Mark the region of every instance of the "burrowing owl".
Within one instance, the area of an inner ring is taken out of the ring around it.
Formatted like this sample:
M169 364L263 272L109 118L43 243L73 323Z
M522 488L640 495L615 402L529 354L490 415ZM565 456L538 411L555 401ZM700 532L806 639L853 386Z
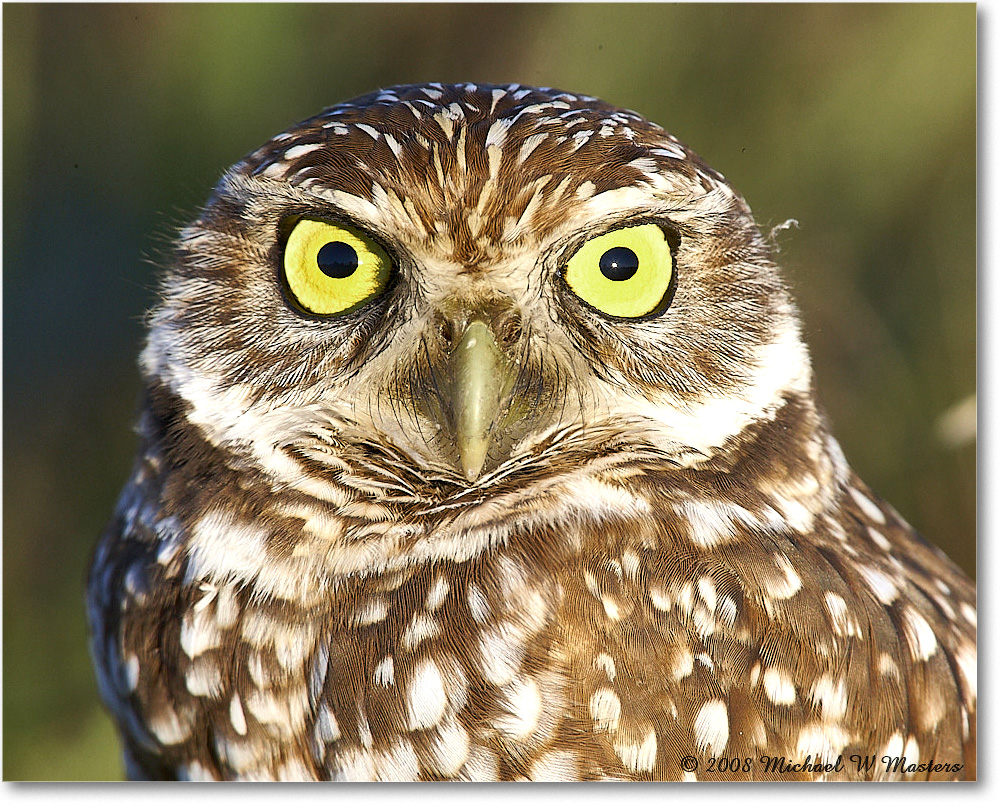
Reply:
M817 406L797 314L747 205L726 180L660 126L586 96L530 87L433 84L390 88L331 108L277 136L227 171L200 216L180 233L140 362L145 382L137 462L92 565L88 604L101 694L119 723L131 777L222 779L638 779L973 778L976 772L974 584L853 475Z

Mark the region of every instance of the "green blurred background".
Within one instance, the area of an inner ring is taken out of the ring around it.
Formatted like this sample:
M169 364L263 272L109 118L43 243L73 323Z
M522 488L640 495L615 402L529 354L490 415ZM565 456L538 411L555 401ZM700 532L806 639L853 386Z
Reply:
M3 775L5 779L114 779L122 775L113 730L98 702L87 655L82 597L86 563L130 465L142 315L153 299L154 259L177 226L194 213L224 168L280 130L328 105L388 84L427 81L519 82L584 92L642 112L690 144L743 192L765 230L794 217L800 224L779 236L782 262L801 306L822 398L853 467L912 522L971 573L975 566L976 208L976 11L973 5L323 5L3 5L4 238L3 675Z

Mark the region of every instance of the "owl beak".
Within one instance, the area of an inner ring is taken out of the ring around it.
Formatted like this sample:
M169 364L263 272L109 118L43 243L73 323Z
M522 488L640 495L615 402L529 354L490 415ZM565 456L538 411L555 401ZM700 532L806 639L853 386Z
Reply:
M454 414L454 435L463 473L469 481L473 481L480 475L488 453L504 400L509 391L509 370L508 363L490 327L478 318L470 322L452 354L452 403Z

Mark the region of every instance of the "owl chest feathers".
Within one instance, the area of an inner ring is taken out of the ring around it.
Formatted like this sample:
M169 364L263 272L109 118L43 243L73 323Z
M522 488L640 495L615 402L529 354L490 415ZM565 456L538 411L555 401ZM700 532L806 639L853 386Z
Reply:
M835 444L814 430L796 462L783 461L771 428L786 437L807 426L808 413L790 406L754 435L756 464L727 463L712 470L653 469L640 462L618 462L537 485L535 494L488 498L457 513L445 507L424 521L384 515L394 501L356 501L333 512L300 490L276 493L273 484L241 467L239 481L229 475L233 463L184 427L165 425L121 502L123 537L117 568L118 626L106 637L124 669L105 678L123 712L141 711L147 724L139 741L193 776L257 778L333 777L342 779L683 778L681 758L783 752L833 758L852 747L869 748L912 737L905 725L919 720L926 736L969 734L975 678L969 601L961 609L947 597L967 594L957 573L947 596L938 586L916 593L921 557L910 567L896 558L903 527L853 482ZM873 731L847 702L871 693L879 716ZM968 703L958 713L945 711L944 684ZM165 498L166 519L148 501ZM925 701L913 704L914 679Z

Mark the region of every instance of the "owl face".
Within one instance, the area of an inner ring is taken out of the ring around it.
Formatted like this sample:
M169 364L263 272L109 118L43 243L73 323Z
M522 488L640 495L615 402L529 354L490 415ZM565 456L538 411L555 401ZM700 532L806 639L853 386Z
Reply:
M721 177L672 136L635 114L580 95L518 87L425 85L390 89L336 106L282 133L226 173L202 215L182 233L175 267L165 282L163 302L155 313L142 367L164 394L175 395L213 444L284 489L298 489L338 508L355 506L366 523L417 516L463 530L489 524L492 509L530 518L531 501L556 485L579 482L589 466L643 458L690 468L734 449L749 426L769 416L787 394L807 393L811 376L794 311L746 205ZM312 510L302 515L322 533L321 515ZM419 536L409 536L406 554L418 553ZM370 554L348 566L372 566Z

